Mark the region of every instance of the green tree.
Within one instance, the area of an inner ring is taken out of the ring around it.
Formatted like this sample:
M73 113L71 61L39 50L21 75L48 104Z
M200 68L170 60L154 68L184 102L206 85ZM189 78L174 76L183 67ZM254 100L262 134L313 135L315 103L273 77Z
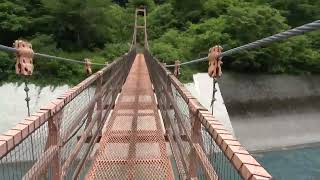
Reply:
M14 40L21 38L32 41L34 51L80 60L87 57L91 58L95 62L103 63L112 60L128 51L132 39L135 8L144 5L147 9L147 15L148 36L151 52L163 62L171 64L177 59L184 61L206 56L209 48L217 44L222 45L227 50L259 39L320 18L320 0L314 0L186 0L66 0L10 0L2 0L0 4L0 44L11 46ZM270 45L223 58L224 63L223 68L234 71L280 73L320 73L320 57L319 53L320 31L308 34ZM35 74L34 78L41 82L47 78L57 81L62 80L68 83L75 83L85 76L83 72L83 66L45 59L35 59ZM14 74L14 56L0 53L0 79L11 79L18 78ZM183 80L190 80L191 74L200 71L206 71L207 66L206 62L182 68ZM139 31L138 42L143 42L143 34ZM71 80L65 80L66 75Z
M261 38L280 32L289 28L285 22L286 20L279 12L279 11L266 5L257 5L250 3L243 3L236 6L232 6L228 9L227 14L221 16L226 19L226 32L230 34L232 38L238 41L239 45L260 39Z
M169 3L165 3L167 4L160 5L156 7L153 11L148 14L148 35L150 39L156 39L158 38L168 30L175 27L177 23L177 20L174 15L174 10L171 4Z
M184 23L189 21L193 23L198 22L201 18L203 7L205 0L196 0L198 1L192 0L183 0L185 1L177 0L172 0L172 4L175 10L175 14L178 18L180 21L178 22ZM181 25L182 28L183 26L183 24L179 24Z
M215 17L219 17L220 15L227 14L227 12L230 6L236 6L239 2L239 0L226 0L222 1L216 0L207 0L204 4L204 9L207 16L206 17L206 18Z
M155 2L152 0L128 0L128 7L133 8L133 9L137 8L141 6L145 6L145 7L148 11L152 11L155 7Z
M109 29L108 33L109 38L109 42L116 43L124 42L128 42L132 39L134 20L133 22L134 15L133 13L129 13L123 8L117 5L111 5L109 8L109 12L110 16L108 17L110 21L110 24L108 28Z
M257 2L263 3L267 3L271 5L273 7L281 11L283 16L287 18L289 25L294 27L297 26L316 20L320 18L320 10L319 12L320 6L320 1L318 0L260 0Z
M2 44L12 45L14 39L16 39L21 36L22 36L27 33L29 25L29 22L30 18L26 9L22 4L24 4L20 1L1 1L0 4L0 34L1 32L0 40Z
M54 24L50 27L54 28L54 32L57 43L59 47L70 50L74 50L84 48L103 47L104 43L110 38L108 36L109 32L109 25L110 27L108 8L109 10L110 0L86 0L82 1L74 0L70 0L66 1L62 0L53 1L49 0L43 0L45 7L49 9L51 14L54 18Z

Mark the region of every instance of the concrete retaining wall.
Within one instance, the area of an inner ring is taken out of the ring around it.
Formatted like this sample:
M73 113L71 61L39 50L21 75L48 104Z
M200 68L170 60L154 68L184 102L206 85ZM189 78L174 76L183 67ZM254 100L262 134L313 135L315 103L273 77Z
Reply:
M279 149L291 147L303 146L320 142L320 76L301 76L279 75L265 75L225 73L219 81L222 97L227 108L235 135L246 148L250 151L263 151L273 149ZM200 90L200 99L211 99L211 96L208 97L208 93L211 94L210 87L212 87L212 80L204 78L200 75L194 75L195 84L202 84ZM207 85L209 87L204 89Z

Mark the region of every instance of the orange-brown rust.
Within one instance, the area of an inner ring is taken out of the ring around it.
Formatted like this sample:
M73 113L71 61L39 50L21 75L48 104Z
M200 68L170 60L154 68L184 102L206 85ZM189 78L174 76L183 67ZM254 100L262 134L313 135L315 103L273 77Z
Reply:
M51 146L55 146L55 145L59 146L61 145L60 134L61 121L63 116L63 111L60 111L48 120L48 134L45 150L48 150ZM51 171L53 179L60 180L61 169L59 159L60 159L59 155L60 156L59 152L55 154L51 161L51 167L52 167ZM42 175L41 175L43 178L45 173Z
M18 143L21 141L22 137L21 131L17 130L9 129L11 130L9 130L2 134L2 135L10 137L14 138L13 139L14 145L20 144Z
M188 107L190 111L190 113L194 114L195 115L197 114L199 110L206 110L206 108L201 105L196 99L192 98L193 99L189 99L188 106Z
M213 120L214 118L207 110L201 110L198 112L198 116L205 127L213 138L217 145L220 147L224 154L230 161L233 165L239 172L240 175L245 179L272 179L272 177L250 154L232 135L227 132L222 124L217 123Z
M22 139L23 139L28 136L29 131L28 130L28 125L21 124L17 124L16 126L11 129L16 130L17 130L21 132Z
M0 139L0 158L7 153L7 146L6 141L4 141Z
M91 60L87 58L84 59L85 63L85 68L87 75L91 75L92 73L91 64L92 66Z
M192 143L197 144L202 144L201 129L201 123L197 118L197 116L195 116L196 110L197 112L196 107L195 108L192 104L191 107L189 104L189 112L191 115L192 128L191 133L191 137ZM193 147L190 154L189 155L189 161L190 159L189 166L189 176L192 178L196 178L197 176L197 166L199 166L198 161L198 159L196 155L196 149Z
M220 77L222 74L221 65L223 64L222 59L220 56L223 49L221 46L217 45L209 49L208 60L209 62L208 73L210 77Z
M166 150L166 144L163 135L163 131L159 114L149 74L143 54L138 54L135 59L116 103L113 111L106 125L106 130L103 134L101 139L99 148L96 154L91 167L87 175L87 179L167 179L174 179L171 163Z
M43 124L45 122L46 122L61 110L68 103L75 97L78 95L91 84L98 79L101 75L100 73L105 71L106 67L101 70L101 71L96 73L80 83L76 86L70 89L56 99L41 107L39 111L36 112L30 116L25 118L23 121L18 123L16 127L12 129L18 130L22 130L22 129L19 128L23 128L23 131L22 137L24 138L29 135L37 128ZM24 130L27 125L27 130Z
M34 53L32 49L32 45L29 43L25 41L21 40L16 40L14 44L14 46L17 50L16 57L16 64L15 66L16 70L16 74L23 75L27 76L32 75L33 71L33 55Z
M209 134L210 134L214 141L223 153L225 157L229 159L232 164L238 171L240 176L245 179L261 179L259 178L268 179L272 179L272 177L254 158L235 138L235 137L228 132L225 128L209 111L204 109L201 105L190 93L182 84L179 80L172 75L168 74L169 79L171 84L175 87L182 97L187 104L190 111L191 118L197 117L196 120L197 123L192 123L192 137L195 138L197 137L197 130L198 122L202 122L201 123ZM218 57L221 52L222 51L218 52L213 56ZM190 172L191 177L194 176L194 172ZM216 46L219 50L222 47ZM190 170L195 169L192 166ZM195 122L192 119L191 122ZM212 52L214 51L212 47Z

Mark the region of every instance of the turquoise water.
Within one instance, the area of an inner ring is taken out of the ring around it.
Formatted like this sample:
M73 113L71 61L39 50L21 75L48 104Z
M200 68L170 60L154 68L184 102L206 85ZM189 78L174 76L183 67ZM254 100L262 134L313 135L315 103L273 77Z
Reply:
M22 179L22 178L28 171L32 166L34 164L31 162L22 162L18 163L11 163L1 164L0 162L0 180L17 180ZM81 171L79 176L79 180L84 180L86 175L88 172L90 165L91 167L91 162L90 160L85 163L85 165L82 171ZM77 162L77 163L73 164L72 164L70 172L73 172L69 174L68 174L66 178L64 179L69 180L73 179L72 178L73 173L75 171L76 167L78 164L78 161L74 161ZM46 172L46 177L43 179L47 180L51 180L50 175L51 172L50 169Z
M275 180L320 180L320 147L313 147L311 148L307 148L291 150L277 151L262 153L256 154L255 156L260 163L267 169L269 173L271 173Z

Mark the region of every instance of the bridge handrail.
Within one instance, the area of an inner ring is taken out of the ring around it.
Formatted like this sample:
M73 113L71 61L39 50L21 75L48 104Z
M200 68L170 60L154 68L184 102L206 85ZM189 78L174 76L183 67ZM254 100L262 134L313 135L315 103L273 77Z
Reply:
M48 172L53 177L78 176L82 169L83 164L87 157L93 146L86 146L85 143L95 143L106 119L111 110L125 80L135 56L135 48L127 54L117 59L52 101L38 111L27 117L13 128L0 135L0 166L6 167L13 166L17 168L18 173L13 173L4 171L0 172L0 178L6 179L12 177L19 179L31 179L41 176L47 176ZM76 165L75 159L81 160ZM57 169L60 173L54 173ZM75 170L73 166L79 167ZM21 161L25 161L24 165Z
M157 97L159 105L164 121L167 130L167 136L173 136L168 139L173 148L175 143L182 144L180 136L184 137L187 136L185 141L191 143L191 147L182 146L185 148L173 150L177 163L177 168L180 173L190 177L196 175L193 164L199 159L200 165L203 174L209 179L213 179L217 176L223 179L229 179L231 175L235 179L272 179L271 175L267 172L233 136L208 110L199 103L176 77L155 59L146 50L145 57L148 63L149 72L151 72L151 77ZM170 108L181 112L175 113L170 118ZM184 158L188 153L183 151L190 148L189 156ZM214 169L215 173L210 175L210 168ZM217 155L221 162L216 162ZM170 139L175 139L175 142L170 142ZM172 126L172 131L167 127ZM233 172L238 174L230 174ZM176 158L176 155L181 156Z

